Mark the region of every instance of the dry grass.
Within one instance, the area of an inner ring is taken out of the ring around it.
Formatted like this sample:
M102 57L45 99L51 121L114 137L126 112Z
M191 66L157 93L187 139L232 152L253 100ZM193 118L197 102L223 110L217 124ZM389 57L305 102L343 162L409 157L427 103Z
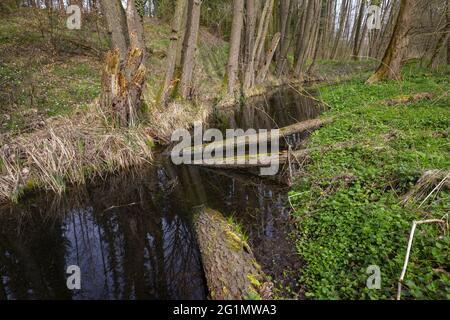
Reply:
M408 193L404 198L403 203L405 204L409 202L413 203L417 203L421 200L420 206L422 206L428 199L436 194L442 189L450 189L450 172L443 170L429 170L424 172L421 177L417 183Z
M191 104L185 101L181 102L171 102L167 107L153 105L148 113L148 125L153 137L163 144L169 144L173 132L178 129L188 129L192 126L194 122L199 121L204 123L208 117L211 111L211 107L201 103L195 104Z
M92 104L87 111L77 113L70 117L56 117L48 120L43 128L28 134L21 135L16 137L4 135L0 137L0 202L18 201L25 190L40 188L62 194L68 184L84 184L86 179L121 170L150 161L152 157L151 149L153 144L153 139L148 129L143 127L125 128L116 128L110 125L96 104Z

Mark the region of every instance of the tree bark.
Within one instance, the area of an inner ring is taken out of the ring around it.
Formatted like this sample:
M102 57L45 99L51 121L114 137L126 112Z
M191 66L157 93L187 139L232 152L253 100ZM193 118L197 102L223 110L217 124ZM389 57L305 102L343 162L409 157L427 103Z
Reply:
M287 59L287 53L288 49L287 48L289 44L289 30L293 8L294 0L284 0L286 1L281 1L280 5L281 9L280 18L280 31L281 35L280 44L277 50L277 59L276 72L278 76L281 76Z
M365 11L365 2L361 1L357 18L356 24L356 28L354 36L353 49L353 53L352 58L355 60L359 60L359 53L360 45L359 47L361 33L362 33L364 13Z
M170 44L168 49L167 64L167 68L165 77L165 81L161 93L160 100L161 104L165 105L168 101L170 89L172 85L174 78L175 71L177 60L177 54L178 44L181 40L182 36L183 15L185 11L186 0L177 0L176 4L174 17L172 23L172 27L170 39Z
M103 13L105 17L108 32L111 38L112 49L118 49L120 57L120 60L124 60L127 54L129 43L127 23L127 20L125 12L120 0L101 0L101 4Z
M202 208L198 214L194 217L194 227L201 254L203 267L209 291L210 298L214 300L240 300L256 296L257 295L264 299L271 299L271 286L261 268L257 263L251 249L247 243L232 224L228 223L221 213L208 208Z
M313 31L315 22L314 19L314 12L317 5L317 0L309 0L306 11L306 17L305 22L304 29L301 35L301 38L298 49L295 69L295 75L301 79L303 71L304 71L307 58L308 45L312 36Z
M186 28L186 32L184 41L182 57L182 65L181 89L180 93L182 97L186 99L192 95L192 82L196 56L198 35L199 31L200 23L200 16L202 0L189 0L188 15L188 19Z
M257 79L257 83L261 83L265 81L267 75L277 47L278 47L281 36L281 34L280 33L276 33L273 38L272 41L271 46L268 51L266 56L265 63L263 67L258 75Z
M244 88L247 88L250 81L250 76L247 71L250 67L252 56L255 44L255 33L257 17L256 11L256 5L255 0L246 0L245 31L245 47L244 54L245 52L244 61L244 76L243 74L244 80Z
M238 77L239 61L239 54L240 50L242 29L243 24L243 20L244 0L234 0L233 5L233 17L231 33L230 45L230 49L228 61L227 76L228 74L228 94L233 94L235 89L236 81Z
M271 13L274 5L274 0L267 0L265 3L258 26L257 37L253 49L249 63L245 71L244 82L244 88L247 89L253 86L255 82L255 70L258 66L260 56L262 52L267 31Z
M130 43L130 48L136 48L140 49L145 57L145 46L143 25L143 21L136 8L135 4L135 0L128 0L128 3L126 12L128 31Z
M401 0L399 13L397 19L391 39L381 64L375 73L367 80L367 84L373 84L383 79L401 79L401 62L403 58L403 54L409 43L408 34L411 27L411 20L414 6L416 5L416 0Z
M344 31L346 21L347 17L348 0L342 0L341 5L340 11L339 26L337 33L331 53L331 59L333 60L335 59L337 55L337 51L339 44L341 38Z
M101 107L118 123L122 126L130 126L134 125L139 110L141 106L141 96L145 81L146 70L143 64L143 52L137 48L132 48L128 53L127 57L122 64L120 58L120 53L118 49L108 52L106 56L106 61L103 72L102 79Z
M141 98L146 78L146 68L144 64L145 58L145 46L142 21L136 9L134 0L129 0L125 16L122 4L118 1L102 1L103 7L108 26L112 27L113 50L107 53L106 60L102 76L102 90L100 102L101 106L105 112L109 113L114 120L123 126L130 126L134 125L142 104ZM119 20L112 14L119 13ZM125 34L117 34L125 30L129 32ZM125 18L125 23L122 18L122 13ZM129 40L124 43L124 39Z

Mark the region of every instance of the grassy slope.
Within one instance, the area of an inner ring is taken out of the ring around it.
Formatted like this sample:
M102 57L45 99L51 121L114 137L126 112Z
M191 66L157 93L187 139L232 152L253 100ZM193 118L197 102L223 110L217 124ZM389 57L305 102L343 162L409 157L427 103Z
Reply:
M361 298L393 298L401 271L412 221L428 218L442 218L449 209L449 190L443 190L419 209L419 202L402 205L401 201L426 169L450 169L448 130L450 126L450 113L448 92L449 68L434 74L416 67L410 66L404 69L405 78L402 82L386 82L371 86L364 85L363 78L335 85L318 86L322 99L332 107L326 114L336 117L336 122L312 134L309 145L314 147L334 145L351 140L351 145L337 147L325 152L314 152L304 174L295 185L291 193L297 224L296 242L298 251L306 263L299 281L305 288L307 297L340 299ZM415 238L403 294L405 298L450 298L450 236L442 237L438 226L420 226ZM407 105L386 106L386 99L418 92L430 92L437 95L433 100L423 100ZM377 265L381 268L382 290L370 290L366 289L367 269L368 265Z
M76 33L67 31L64 38L59 43L62 53L54 54L47 37L43 37L39 29L39 15L32 11L24 10L19 14L15 14L2 17L0 28L0 106L2 114L0 120L0 133L9 132L17 133L32 130L43 125L42 121L51 116L70 114L76 106L84 107L94 99L100 93L100 62L84 52L73 51L70 43L64 40L71 38L76 38Z
M76 30L66 30L64 17L55 18L54 36L56 40L56 51L51 44L47 17L40 11L23 9L18 12L2 17L0 28L0 107L2 115L0 119L0 133L22 133L32 131L43 126L43 121L49 117L60 115L71 115L79 107L84 108L100 94L101 58L94 53L106 51L106 33L100 22L99 30L92 18L84 22L80 31ZM195 82L198 98L205 99L215 97L223 91L223 81L227 56L228 44L202 29L200 33L198 62L195 71ZM169 44L170 28L168 24L156 19L147 19L145 25L147 48L150 52L148 61L149 73L145 96L148 105L153 105L158 95L164 78L166 62L166 50ZM95 51L77 48L76 42L93 47ZM44 30L44 37L40 31Z

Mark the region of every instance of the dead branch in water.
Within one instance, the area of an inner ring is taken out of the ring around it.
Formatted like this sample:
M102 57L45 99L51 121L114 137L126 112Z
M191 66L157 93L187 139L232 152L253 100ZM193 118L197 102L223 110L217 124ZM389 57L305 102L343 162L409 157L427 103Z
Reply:
M222 150L242 147L248 145L256 145L270 142L272 138L270 131L265 135L257 134L244 135L233 138L226 139L202 145L186 148L182 150L183 155L189 155L193 156L202 154L206 148L210 150ZM290 135L313 131L323 126L332 122L333 118L326 118L324 119L314 119L301 122L279 129L279 133L280 139Z

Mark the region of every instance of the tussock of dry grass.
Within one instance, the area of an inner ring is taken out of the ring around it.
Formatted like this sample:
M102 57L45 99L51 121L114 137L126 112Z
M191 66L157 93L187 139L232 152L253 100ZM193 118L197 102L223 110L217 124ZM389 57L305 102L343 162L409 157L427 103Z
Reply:
M48 120L44 127L32 133L15 137L11 136L0 136L0 202L17 201L26 189L40 188L60 193L64 191L67 184L85 184L86 179L121 170L150 161L152 156L151 149L153 142L149 130L141 127L129 128L115 128L108 123L95 103L87 111L69 117L59 117Z
M408 193L405 197L403 203L405 204L409 202L416 203L420 201L422 202L421 205L429 198L434 194L445 188L450 189L450 172L443 170L429 170L425 171L415 186Z
M163 143L169 143L173 132L178 129L189 129L195 121L205 122L212 108L207 108L204 104L192 105L185 102L182 103L178 102L174 102L165 107L154 107L148 114L148 121L151 133L155 137Z

